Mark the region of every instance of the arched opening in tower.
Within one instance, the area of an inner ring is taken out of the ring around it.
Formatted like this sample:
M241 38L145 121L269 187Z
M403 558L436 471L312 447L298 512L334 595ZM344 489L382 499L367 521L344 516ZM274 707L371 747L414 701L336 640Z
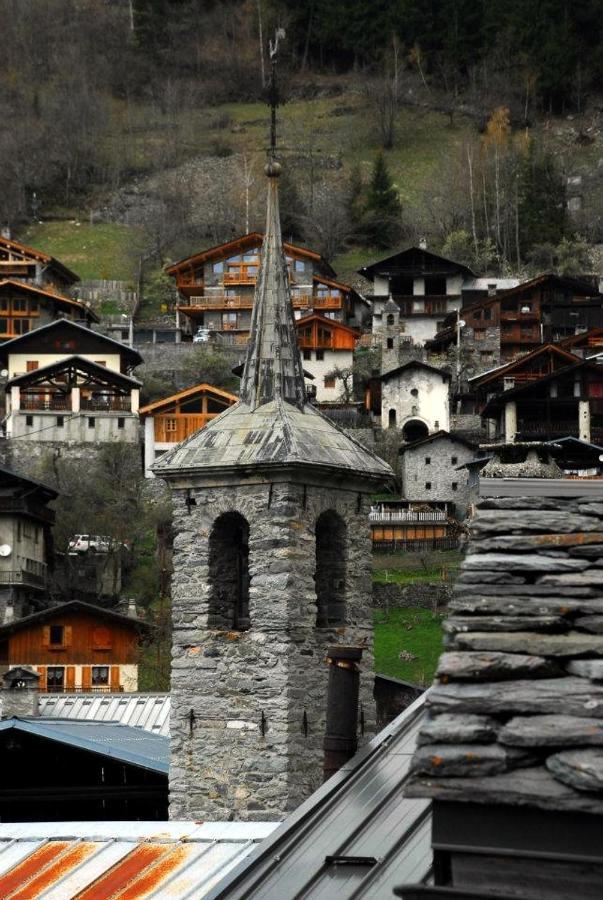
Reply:
M334 511L329 510L321 514L316 521L316 571L315 578L317 602L317 614L316 623L317 627L337 626L345 624L346 615L345 590L347 548L346 525L342 517Z
M395 323L395 318L393 314L388 314L386 320L387 326L393 326Z
M396 409L390 408L388 416L388 428L395 428L397 423L397 416Z
M210 587L208 627L223 630L246 630L250 628L249 603L249 525L243 516L235 512L229 512L218 517L214 523L209 538L209 579Z
M403 437L405 441L411 443L415 441L420 440L428 436L428 428L426 424L419 420L411 420L404 424L403 430Z

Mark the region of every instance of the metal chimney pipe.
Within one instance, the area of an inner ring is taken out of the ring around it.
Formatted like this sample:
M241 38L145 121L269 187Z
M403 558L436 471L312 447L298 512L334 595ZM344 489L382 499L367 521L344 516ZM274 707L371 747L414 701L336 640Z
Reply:
M327 699L326 730L324 741L324 764L323 769L325 781L341 768L357 751L357 738L360 662L363 648L337 645L328 649L326 661L329 668L329 677Z

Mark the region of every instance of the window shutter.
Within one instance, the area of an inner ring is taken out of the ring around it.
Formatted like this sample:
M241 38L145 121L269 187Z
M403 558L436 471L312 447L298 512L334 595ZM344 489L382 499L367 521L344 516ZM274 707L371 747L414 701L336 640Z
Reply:
M45 691L47 686L46 666L38 666L37 671L40 677L39 680L39 691Z
M82 666L82 689L89 690L91 686L91 666Z
M112 666L110 669L110 685L111 691L118 692L120 689L120 666Z
M93 627L92 640L92 645L94 650L111 649L112 644L110 629L102 626Z
M50 626L43 626L43 630L42 645L45 648L49 648L50 644Z
M66 669L66 681L65 686L67 691L74 690L75 686L75 666L67 666Z
M64 626L64 633L63 642L65 647L70 647L72 644L72 626Z

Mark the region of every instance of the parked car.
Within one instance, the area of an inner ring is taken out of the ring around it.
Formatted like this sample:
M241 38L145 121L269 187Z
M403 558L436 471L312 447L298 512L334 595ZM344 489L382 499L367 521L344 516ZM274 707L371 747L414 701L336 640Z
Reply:
M209 328L203 327L199 327L192 339L193 343L204 343L210 341L210 332Z
M115 542L110 537L106 536L83 534L77 534L69 541L68 550L69 553L82 553L90 551L95 552L107 553Z

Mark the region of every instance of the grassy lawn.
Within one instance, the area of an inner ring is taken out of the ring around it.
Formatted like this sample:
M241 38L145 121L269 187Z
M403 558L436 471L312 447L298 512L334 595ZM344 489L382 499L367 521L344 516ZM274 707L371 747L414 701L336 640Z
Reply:
M442 651L441 615L434 615L430 610L405 608L391 610L387 613L381 610L376 610L374 616L375 634L375 671L381 674L395 677L421 685L429 685L433 679L438 658ZM416 658L401 659L400 654L405 652Z
M140 234L137 228L115 224L104 224L90 225L90 223L73 221L56 221L32 225L17 236L18 240L54 256L79 275L82 280L106 279L133 282L137 266L137 251Z
M374 553L373 558L373 580L380 583L386 583L409 584L415 581L427 582L448 581L452 580L456 577L462 557L461 551L427 551L423 553L402 552L387 554Z

